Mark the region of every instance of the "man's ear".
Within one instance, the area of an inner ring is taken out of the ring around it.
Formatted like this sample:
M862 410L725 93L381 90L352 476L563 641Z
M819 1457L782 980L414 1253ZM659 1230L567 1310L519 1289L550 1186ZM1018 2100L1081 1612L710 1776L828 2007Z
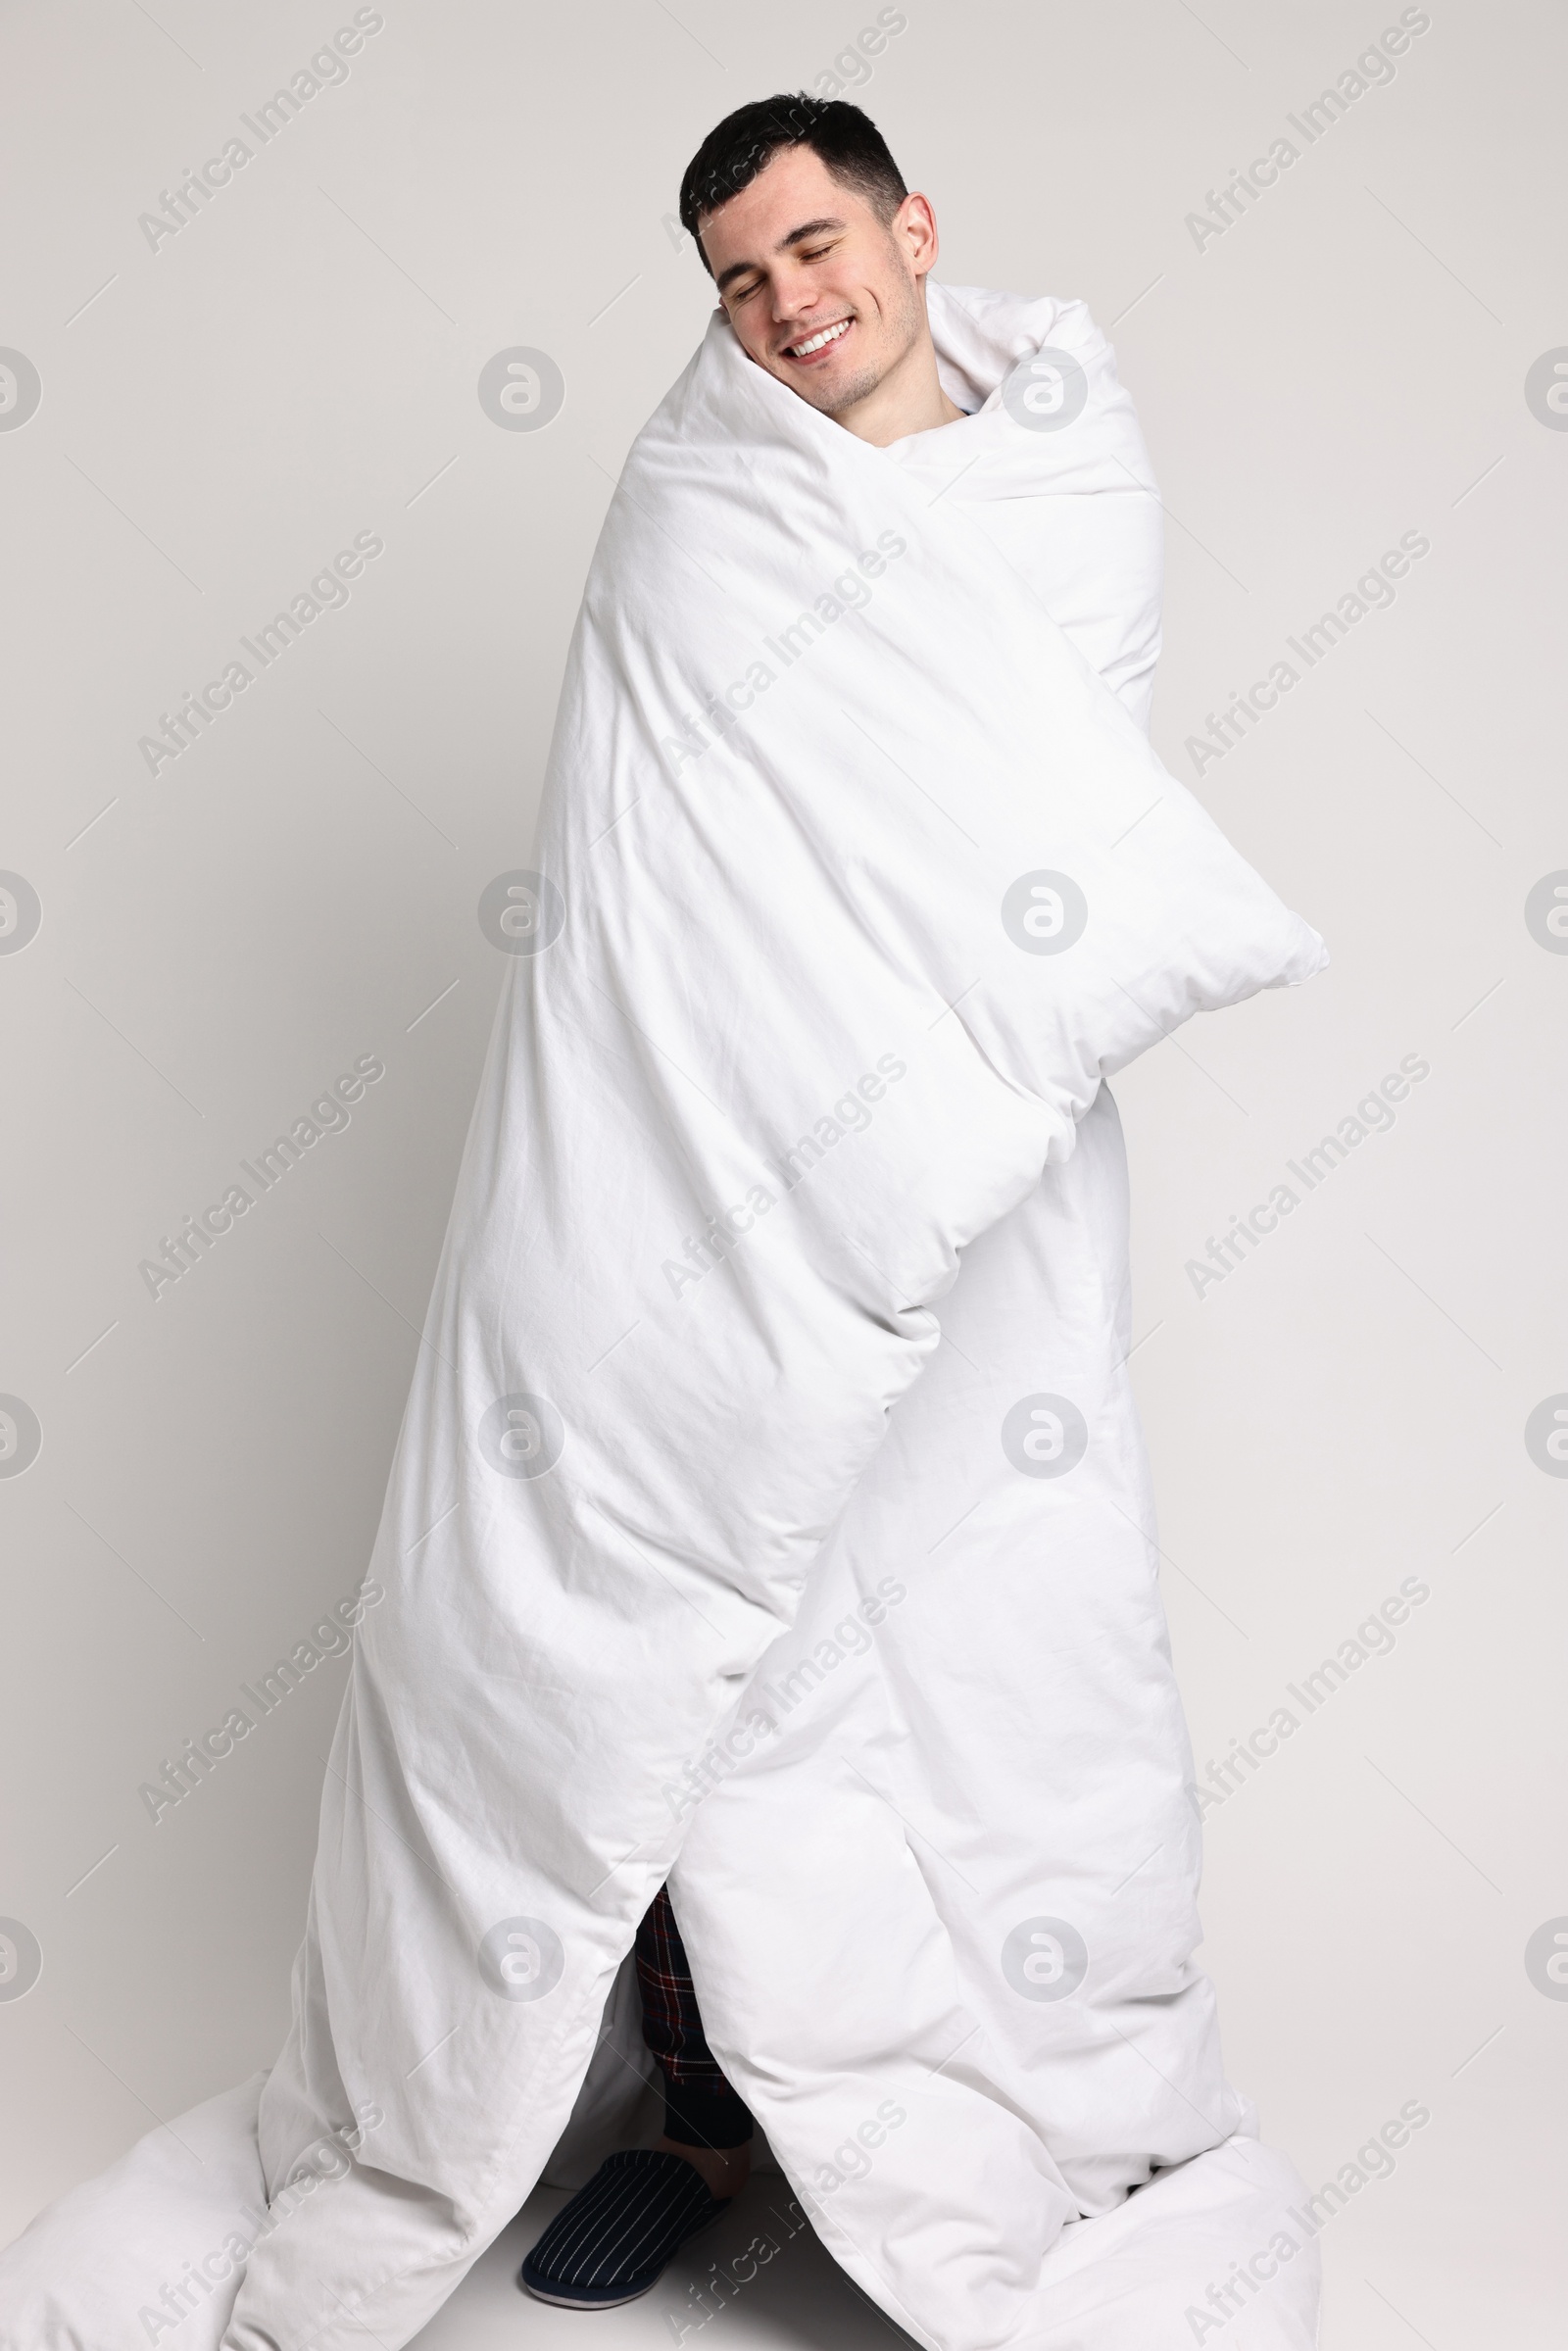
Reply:
M922 276L929 271L938 256L939 242L934 214L928 198L918 191L910 191L902 202L892 224L892 231L904 244L916 276Z

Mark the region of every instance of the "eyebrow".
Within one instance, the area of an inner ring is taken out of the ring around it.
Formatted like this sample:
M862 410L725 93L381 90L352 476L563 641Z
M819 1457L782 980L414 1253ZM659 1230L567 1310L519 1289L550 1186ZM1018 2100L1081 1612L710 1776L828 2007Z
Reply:
M847 223L841 219L826 217L810 220L795 228L774 247L775 253L784 253L823 231L843 230ZM715 281L715 290L721 292L736 278L760 267L756 262L738 261L725 269Z

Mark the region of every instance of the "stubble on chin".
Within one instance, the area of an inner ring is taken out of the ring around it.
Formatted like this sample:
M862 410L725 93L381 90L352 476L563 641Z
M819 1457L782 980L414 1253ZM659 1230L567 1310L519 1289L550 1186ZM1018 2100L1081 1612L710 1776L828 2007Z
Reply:
M890 332L888 340L895 345L880 364L869 363L830 390L824 385L823 397L812 402L824 413L835 416L869 397L907 357L925 326L925 313L922 293L916 284L908 284L896 308L889 306L884 311Z
M809 404L825 415L835 416L868 397L882 380L882 371L872 365L861 368L835 384L817 383L808 378L804 386L798 387Z

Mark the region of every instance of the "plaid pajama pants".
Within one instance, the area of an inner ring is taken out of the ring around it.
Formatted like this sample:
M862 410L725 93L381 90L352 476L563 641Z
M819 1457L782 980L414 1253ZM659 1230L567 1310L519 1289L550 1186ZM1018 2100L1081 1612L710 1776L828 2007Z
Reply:
M662 1887L637 1930L635 1955L642 2001L644 2039L662 2071L665 2090L665 2135L679 2144L724 2149L742 2145L754 2135L751 2112L728 2082L708 2045L684 1949L666 1890Z

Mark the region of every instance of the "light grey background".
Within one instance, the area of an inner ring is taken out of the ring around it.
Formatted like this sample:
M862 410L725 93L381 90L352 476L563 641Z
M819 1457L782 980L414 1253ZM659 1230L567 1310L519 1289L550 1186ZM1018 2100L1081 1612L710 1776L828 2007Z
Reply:
M342 1663L327 1663L156 1828L136 1791L363 1575L501 973L474 907L493 875L524 863L565 646L590 550L626 447L704 328L709 283L670 220L686 157L722 112L777 87L815 87L876 9L622 0L589 11L391 0L354 63L156 252L137 220L318 50L351 7L65 0L7 12L4 168L11 249L0 339L39 369L42 406L0 442L11 696L0 859L39 893L39 935L1 961L8 1263L0 1381L40 1416L42 1454L1 1489L6 1833L0 1902L42 1945L41 1980L0 2013L6 2107L0 2237L152 2124L270 2060L281 2037ZM856 90L939 213L946 278L1084 296L1113 336L1169 507L1166 640L1154 723L1161 754L1335 951L1325 978L1188 1029L1119 1081L1135 1167L1138 1374L1161 1503L1166 1597L1201 1772L1411 1576L1431 1597L1210 1820L1204 1912L1233 2072L1315 2187L1412 2098L1432 2121L1326 2230L1328 2350L1558 2340L1563 2000L1526 1976L1526 1941L1568 1908L1561 1809L1567 1486L1527 1455L1526 1416L1568 1384L1563 1316L1561 1039L1568 962L1526 930L1526 894L1568 861L1558 701L1567 437L1526 405L1526 370L1568 339L1561 274L1563 18L1544 3L1437 0L1397 68L1308 148L1284 120L1339 77L1399 9L1146 0L1092 9L915 0ZM386 1062L352 1117L155 1303L137 1264L362 1053ZM137 742L363 530L386 551L180 759L150 775ZM1196 775L1186 740L1409 530L1431 551L1239 746ZM1431 1074L1242 1267L1199 1298L1184 1267L1408 1053ZM517 344L553 355L566 400L543 430L501 431L476 397L484 363ZM1200 245L1185 217L1282 133L1305 151L1242 220Z

